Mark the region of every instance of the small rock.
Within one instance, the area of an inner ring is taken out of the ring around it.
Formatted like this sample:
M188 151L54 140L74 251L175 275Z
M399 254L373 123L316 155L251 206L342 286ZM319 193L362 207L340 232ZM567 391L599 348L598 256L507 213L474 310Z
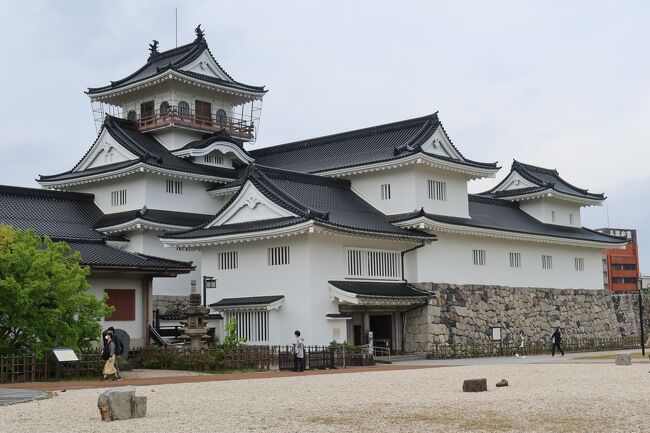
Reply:
M482 392L487 391L487 379L483 378L484 379L471 379L463 381L463 392Z
M631 358L629 354L618 354L616 357L616 362L615 360L616 365L631 365Z
M502 380L496 383L496 387L507 387L508 385L508 381L506 379L502 379Z
M61 392L66 392L67 390L66 389L62 389Z

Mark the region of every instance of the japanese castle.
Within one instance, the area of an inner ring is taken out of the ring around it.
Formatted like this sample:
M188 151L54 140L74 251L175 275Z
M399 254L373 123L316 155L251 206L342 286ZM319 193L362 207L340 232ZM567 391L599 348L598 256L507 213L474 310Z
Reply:
M72 244L93 269L91 245L125 256L124 267L93 270L93 289L98 293L108 290L119 299L121 290L135 290L132 316L113 320L113 326L130 330L143 340L151 317L151 295L187 295L191 280L216 283L204 291L207 305L226 320L237 318L239 334L252 344L286 344L298 328L310 344L326 344L333 340L363 344L368 333L398 351L406 312L427 303L426 282L521 287L603 289L601 249L623 247L626 241L581 226L581 207L603 204L605 196L571 185L554 170L514 161L506 178L488 192L468 194L468 181L494 177L501 167L494 162L471 161L453 144L437 113L341 133L255 149L264 87L238 82L228 74L212 55L200 26L193 42L161 53L155 40L145 64L132 74L104 86L87 89L99 127L98 136L69 172L39 176L38 183L48 191L13 188L0 190L0 200L37 200L40 206L51 206L50 225L41 232L58 239L75 240L72 232L82 226L85 238ZM68 212L57 212L57 201L67 203ZM129 258L150 262L150 269L131 262ZM138 283L145 274L151 283ZM12 218L21 219L20 208Z

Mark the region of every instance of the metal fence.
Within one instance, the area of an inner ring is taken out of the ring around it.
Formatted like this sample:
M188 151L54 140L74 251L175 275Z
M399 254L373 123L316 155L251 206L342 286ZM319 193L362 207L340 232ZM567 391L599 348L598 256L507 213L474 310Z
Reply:
M525 343L523 350L514 342L489 342L445 343L433 344L431 351L427 353L427 358L434 359L474 358L481 357L514 356L516 352L521 355L547 354L551 352L552 345L550 341L539 340ZM565 352L581 352L615 350L632 349L640 349L640 341L638 336L610 339L591 338L585 339L563 339L561 346Z

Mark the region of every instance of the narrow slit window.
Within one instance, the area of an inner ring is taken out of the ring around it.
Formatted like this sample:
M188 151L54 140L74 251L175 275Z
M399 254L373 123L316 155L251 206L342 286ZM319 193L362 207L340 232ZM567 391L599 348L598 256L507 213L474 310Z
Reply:
M552 268L552 256L548 255L542 255L542 269L547 270L553 269Z
M521 253L513 252L509 252L510 258L510 267L513 268L520 268L521 266Z
M289 246L283 246L281 247L276 247L268 248L267 253L268 261L268 265L271 266L286 265L290 264L290 251Z
M476 266L485 266L486 264L486 251L484 250L480 250L476 249L474 250L473 251L473 264Z
M170 180L166 180L166 192L170 194L183 194L183 182L181 181Z
M122 190L112 191L111 194L111 206L114 207L118 206L125 205L127 201L127 191L128 190L124 189Z
M391 198L391 185L389 184L382 184L381 187L381 200L390 200Z
M219 270L223 270L238 269L238 251L231 251L229 252L222 252L218 253L217 260L217 266Z
M435 180L428 180L428 198L432 200L442 201L446 201L446 182L439 181Z
M584 258L575 258L574 261L575 271L581 272L584 271Z

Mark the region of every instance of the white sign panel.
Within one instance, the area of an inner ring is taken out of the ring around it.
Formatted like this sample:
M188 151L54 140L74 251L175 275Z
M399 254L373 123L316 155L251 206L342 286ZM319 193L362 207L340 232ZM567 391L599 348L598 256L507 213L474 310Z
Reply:
M74 350L67 348L56 348L58 349L53 349L53 352L59 362L77 361L79 360Z

